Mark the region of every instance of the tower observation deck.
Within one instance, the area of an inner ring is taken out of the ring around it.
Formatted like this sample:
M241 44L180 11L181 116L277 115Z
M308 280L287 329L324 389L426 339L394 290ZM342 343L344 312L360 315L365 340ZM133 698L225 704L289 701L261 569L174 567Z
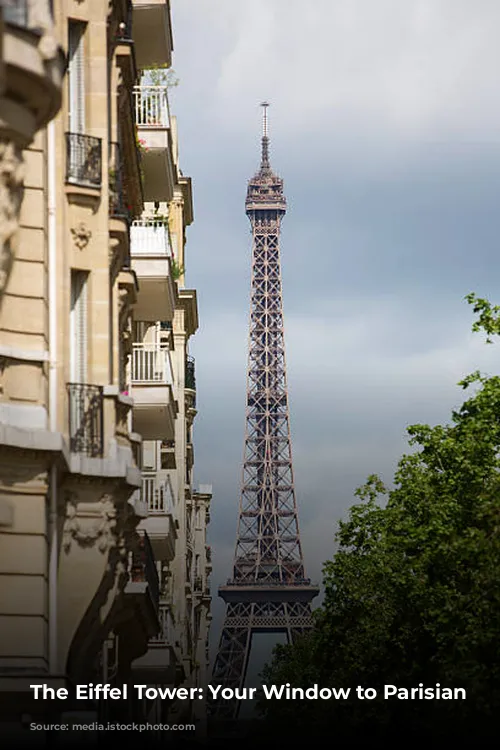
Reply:
M311 602L320 589L306 577L301 546L293 474L286 373L280 254L280 225L287 208L282 179L273 172L270 165L267 109L269 104L264 101L260 167L248 184L245 207L252 231L252 268L245 441L238 525L232 576L218 591L227 605L218 651L210 684L241 689L245 683L253 632L285 632L289 643L299 634L313 626ZM239 701L221 699L210 708L218 718L236 719L239 711Z

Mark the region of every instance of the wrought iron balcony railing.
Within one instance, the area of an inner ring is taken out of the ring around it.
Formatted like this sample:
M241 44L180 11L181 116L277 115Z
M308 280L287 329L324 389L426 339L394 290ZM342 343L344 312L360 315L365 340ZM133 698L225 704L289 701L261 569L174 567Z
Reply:
M168 348L162 346L154 343L150 344L146 343L134 343L133 346L131 362L131 380L132 384L139 384L172 385L173 381L170 357Z
M84 454L91 457L103 457L103 390L101 386L76 383L70 383L67 385L69 400L69 424L70 452Z
M196 408L196 389L195 366L195 361L193 357L187 355L185 366L185 389L186 389L192 392L189 398L189 402L191 407Z
M147 505L149 514L173 514L173 504L169 485L158 481L156 474L143 474L142 479L142 490L141 499Z
M195 361L193 357L189 356L186 358L185 379L185 388L192 390L196 390L195 365Z
M158 611L159 605L159 598L160 592L159 577L154 555L149 537L146 531L137 531L140 536L137 549L131 553L130 560L130 580L133 582L143 582L147 583L155 607Z
M134 256L157 256L172 257L172 252L170 235L167 223L164 219L152 219L140 219L133 222L131 228L131 254Z
M66 133L66 182L83 186L100 187L102 182L102 143L100 138L77 133Z
M170 127L170 117L167 92L166 86L138 85L134 89L135 122L139 128L143 128L166 129Z
M119 143L113 142L109 144L109 213L111 217L129 218L129 213L126 206L124 193L123 166L121 149Z

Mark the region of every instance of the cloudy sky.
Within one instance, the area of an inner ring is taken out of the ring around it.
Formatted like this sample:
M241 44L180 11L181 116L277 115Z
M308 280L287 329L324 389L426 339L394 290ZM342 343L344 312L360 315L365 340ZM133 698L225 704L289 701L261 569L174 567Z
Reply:
M499 370L500 352L470 333L471 311L463 299L470 290L500 303L500 45L500 3L496 0L199 0L171 0L174 29L174 67L181 84L171 94L171 109L178 116L183 173L193 176L195 222L188 232L187 279L199 292L200 329L191 347L196 358L199 407L195 444L197 481L213 483L214 493L210 539L215 555L213 589L231 573L243 447L251 241L244 205L247 180L259 166L260 100L270 100L271 165L284 179L289 208L283 224L282 253L288 372L295 476L307 572L319 581L322 562L333 554L335 526L353 500L353 491L374 471L388 482L406 445L405 428L413 422L444 422L464 394L454 385L466 373L477 368L492 373ZM214 600L213 642L218 640L223 608Z

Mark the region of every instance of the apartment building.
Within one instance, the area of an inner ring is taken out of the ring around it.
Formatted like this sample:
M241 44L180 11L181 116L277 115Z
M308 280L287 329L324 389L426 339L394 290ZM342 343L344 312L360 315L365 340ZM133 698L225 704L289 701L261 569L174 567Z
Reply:
M168 106L168 70L172 63L173 39L169 0L53 0L1 0L0 180L0 696L0 722L15 724L21 713L36 720L47 707L33 700L29 686L36 680L72 691L74 684L106 682L198 686L206 679L208 630L210 619L210 552L205 542L212 488L193 488L193 425L196 414L195 364L188 348L198 326L197 291L185 287L186 231L193 220L192 181L181 172L176 121ZM141 704L132 700L85 706L86 716L146 718L196 717L200 734L204 732L204 705ZM64 709L68 715L83 708L70 700Z

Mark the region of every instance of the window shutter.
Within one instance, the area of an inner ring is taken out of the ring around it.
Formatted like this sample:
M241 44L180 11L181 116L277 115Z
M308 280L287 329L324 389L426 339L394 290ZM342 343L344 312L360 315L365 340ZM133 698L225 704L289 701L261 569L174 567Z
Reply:
M72 273L71 278L71 302L70 325L71 368L71 382L78 383L87 383L87 320L88 316L87 303L87 274L84 272L77 271Z
M73 133L85 133L85 70L84 47L84 35L86 24L75 21L70 21L68 28L68 55L69 61L68 70L69 92L69 131Z

